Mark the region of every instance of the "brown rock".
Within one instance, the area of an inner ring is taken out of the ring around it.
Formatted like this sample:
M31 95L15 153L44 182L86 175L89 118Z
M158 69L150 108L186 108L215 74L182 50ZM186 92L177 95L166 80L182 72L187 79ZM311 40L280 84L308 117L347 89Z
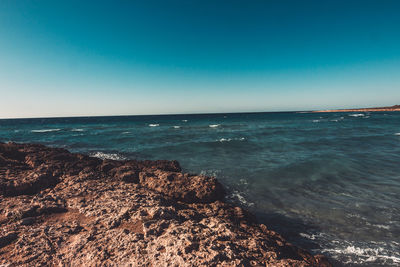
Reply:
M313 255L286 242L280 235L257 223L255 218L245 210L223 202L224 191L221 185L215 178L181 173L181 168L176 161L124 161L102 160L79 154L72 154L65 150L30 144L0 143L0 264L28 266L44 265L91 266L119 266L123 265L142 266L331 266L325 257Z

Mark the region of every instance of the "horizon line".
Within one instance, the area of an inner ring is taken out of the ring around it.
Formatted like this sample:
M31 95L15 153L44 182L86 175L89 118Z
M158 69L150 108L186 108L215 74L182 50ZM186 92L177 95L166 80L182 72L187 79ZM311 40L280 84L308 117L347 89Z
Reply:
M106 115L86 115L64 116L54 116L46 117L48 116L30 117L12 117L0 118L0 120L9 120L30 119L50 119L73 118L82 118L105 117L123 117L138 116L136 117L143 116L168 116L191 115L206 115L229 114L243 114L266 113L291 113L295 112L299 113L300 112L311 113L317 111L325 111L330 110L340 112L340 110L364 109L377 108L389 108L397 105L391 105L393 106L377 107L351 108L334 109L334 108L329 109L307 110L297 110L265 111L255 111L233 112L205 112L183 113L171 113L149 114L128 114Z

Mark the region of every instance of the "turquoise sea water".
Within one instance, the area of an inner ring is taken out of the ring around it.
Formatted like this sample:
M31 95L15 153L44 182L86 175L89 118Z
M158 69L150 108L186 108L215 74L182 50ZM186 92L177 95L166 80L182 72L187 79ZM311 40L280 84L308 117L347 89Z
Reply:
M147 116L99 117L0 120L0 141L31 142L66 148L74 152L80 152L103 158L121 159L125 158L146 159L174 159L180 162L185 171L215 176L224 184L228 192L228 199L247 208L256 214L259 220L279 232L292 242L317 253L327 255L337 265L389 266L400 265L400 113L392 112L366 113L287 113L220 114Z

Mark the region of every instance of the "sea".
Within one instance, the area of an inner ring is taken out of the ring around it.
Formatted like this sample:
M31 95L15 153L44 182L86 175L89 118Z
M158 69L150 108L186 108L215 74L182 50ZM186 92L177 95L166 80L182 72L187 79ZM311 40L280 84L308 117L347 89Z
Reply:
M38 143L54 147L59 147L105 159L157 159L178 160L185 172L214 176L226 187L227 200L248 209L256 215L259 222L278 232L290 242L317 254L326 255L335 266L400 266L400 112L318 113L296 112L272 113L197 114L187 115L131 116L23 119L0 119L0 142Z

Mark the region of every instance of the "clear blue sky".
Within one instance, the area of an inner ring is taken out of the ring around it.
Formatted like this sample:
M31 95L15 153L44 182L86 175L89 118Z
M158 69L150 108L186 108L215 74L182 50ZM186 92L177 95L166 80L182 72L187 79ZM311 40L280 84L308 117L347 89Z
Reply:
M44 1L0 0L0 117L18 117L141 114L256 111L300 110L391 105L400 103L400 1L375 0L341 1L287 1L283 0L269 1L206 1L166 1Z

